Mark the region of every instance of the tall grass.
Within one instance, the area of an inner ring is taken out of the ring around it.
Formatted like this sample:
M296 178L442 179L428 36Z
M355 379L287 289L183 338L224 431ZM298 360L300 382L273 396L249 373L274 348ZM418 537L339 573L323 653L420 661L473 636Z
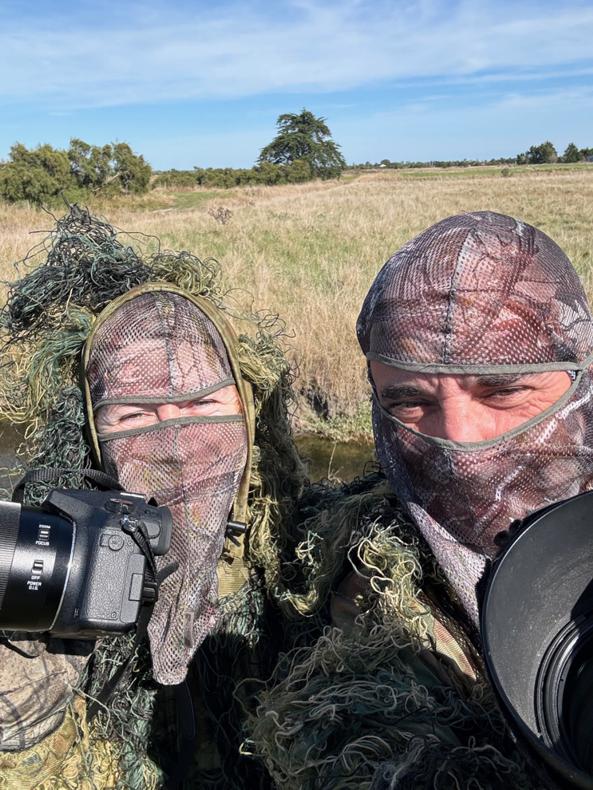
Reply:
M356 343L354 324L363 298L380 266L394 251L415 234L445 216L463 211L489 209L517 216L543 229L565 249L582 277L589 295L593 297L593 165L576 169L511 169L511 177L501 177L501 168L458 169L422 177L422 172L396 171L371 172L333 182L188 193L154 192L142 199L90 206L119 228L160 238L163 247L189 249L200 257L215 257L223 264L225 285L233 290L231 297L242 306L251 304L279 313L287 323L289 354L298 367L297 384L303 395L299 419L312 420L305 403L313 401L320 412L338 419L332 424L348 435L368 428L368 392L362 358ZM36 209L0 206L0 277L14 277L10 262L22 257L38 238L29 231L52 227L51 218ZM231 210L230 218L223 224L216 220L218 206Z

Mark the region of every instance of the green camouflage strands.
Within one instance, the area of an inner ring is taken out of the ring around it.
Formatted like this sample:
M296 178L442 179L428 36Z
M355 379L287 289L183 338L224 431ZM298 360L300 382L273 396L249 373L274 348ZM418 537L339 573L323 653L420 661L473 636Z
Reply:
M503 756L514 752L504 733L493 700L485 698L478 686L471 692L461 689L450 666L427 650L421 651L388 625L364 623L350 638L339 629L328 629L313 646L288 655L278 671L286 676L271 691L261 694L258 715L252 733L256 753L263 758L278 787L294 790L365 788L431 788L472 787L485 789L513 787L529 789L516 754L513 759Z
M284 612L311 622L328 621L328 608L340 600L340 583L352 570L362 582L350 621L304 636L300 646L283 656L270 680L260 687L258 709L250 716L248 749L265 763L277 786L291 790L391 790L445 790L467 788L490 790L542 788L542 782L532 779L506 728L476 660L477 679L461 673L454 646L440 644L431 599L450 591L430 552L398 508L381 476L371 475L365 479L331 489L314 486L305 492L300 511L305 518L294 535L294 563L286 565L286 586L281 597Z

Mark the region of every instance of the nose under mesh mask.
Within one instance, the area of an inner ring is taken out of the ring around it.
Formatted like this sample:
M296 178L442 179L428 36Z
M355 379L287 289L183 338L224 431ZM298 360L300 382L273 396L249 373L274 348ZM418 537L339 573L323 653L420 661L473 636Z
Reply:
M170 552L156 559L158 570L176 561L180 567L163 582L148 627L154 677L160 683L170 685L182 682L195 651L217 623L218 588L216 566L222 552L228 516L246 466L248 441L244 416L236 415L173 418L152 425L98 435L104 469L115 474L125 489L155 498L159 504L169 506L174 521ZM182 403L204 397L235 382L225 344L215 324L191 300L177 293L160 290L143 293L113 306L93 334L87 354L86 378L93 409L109 404Z
M471 617L478 620L475 586L484 571L486 560L497 552L496 536L533 510L588 489L593 485L593 324L587 300L577 274L562 250L541 231L510 217L488 212L478 212L447 218L425 231L397 252L380 271L365 300L357 324L358 339L366 358L409 371L452 374L533 373L554 370L576 371L571 387L553 407L509 432L485 442L453 442L424 435L409 428L381 408L375 393L373 400L373 426L379 460L395 492L405 504Z

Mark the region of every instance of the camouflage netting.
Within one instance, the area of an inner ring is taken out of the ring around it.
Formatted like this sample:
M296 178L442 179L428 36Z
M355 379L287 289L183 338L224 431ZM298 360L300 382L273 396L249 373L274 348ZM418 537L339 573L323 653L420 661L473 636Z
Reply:
M342 622L342 629L328 626L315 639L308 633L300 646L284 655L259 695L260 705L250 719L250 751L263 759L277 786L290 790L365 788L369 790L471 788L476 790L543 787L538 778L533 778L511 739L487 683L483 679L475 650L477 677L462 675L451 644L441 653L434 616L434 600L448 601L449 633L467 649L458 623L464 623L463 614L426 544L403 515L380 474L333 489L312 486L302 499L301 514L305 519L298 528L293 574L287 574L293 595L284 592L281 603L286 615L328 622L328 610L345 575L352 571L362 580L350 626Z
M74 205L40 246L17 269L29 271L11 286L1 320L4 341L1 359L0 420L24 427L26 436L19 452L23 467L61 467L79 471L92 465L79 380L79 355L96 317L108 303L133 287L149 281L171 282L192 294L205 297L246 329L239 339L239 362L243 377L253 385L256 416L256 435L251 474L250 517L245 554L251 573L251 583L222 601L222 622L217 632L206 639L192 667L193 683L204 692L201 705L210 712L212 735L222 755L233 754L239 746L239 709L233 694L236 679L270 671L277 649L266 623L265 588L280 590L281 525L290 521L303 478L303 469L292 440L287 413L292 400L291 373L281 348L282 325L273 315L243 313L227 306L221 286L219 265L213 260L201 260L190 253L162 251L141 255L112 226L91 216L87 211ZM74 751L83 768L73 781L65 771L59 778L38 776L35 784L40 788L83 787L83 777L101 787L151 788L160 786L162 774L157 764L174 775L176 725L175 708L169 695L153 683L146 651L142 649L107 710L96 716L88 732L79 726ZM130 652L126 639L104 640L98 648L78 693L91 699ZM217 760L202 754L201 765L210 760L211 768L193 776L201 787L244 786L246 779L256 788L263 780L256 766L238 769L233 759ZM107 777L113 766L103 769L106 743L119 764L114 785ZM25 501L38 504L48 491L47 485L29 485ZM75 471L55 482L70 487L83 487L84 479ZM0 788L2 784L6 760L0 763ZM42 254L45 262L32 268Z

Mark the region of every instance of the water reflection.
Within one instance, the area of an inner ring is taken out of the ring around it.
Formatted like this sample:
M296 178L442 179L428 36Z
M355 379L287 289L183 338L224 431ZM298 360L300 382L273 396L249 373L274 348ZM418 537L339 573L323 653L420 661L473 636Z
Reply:
M370 442L336 442L314 435L305 435L296 438L300 456L308 462L308 475L313 482L323 479L338 479L344 481L350 481L364 473L372 465L374 456L374 445Z
M0 489L10 492L13 484L17 482L18 475L10 477L9 472L14 466L16 462L16 451L18 447L22 442L24 437L22 431L13 426L0 423Z

